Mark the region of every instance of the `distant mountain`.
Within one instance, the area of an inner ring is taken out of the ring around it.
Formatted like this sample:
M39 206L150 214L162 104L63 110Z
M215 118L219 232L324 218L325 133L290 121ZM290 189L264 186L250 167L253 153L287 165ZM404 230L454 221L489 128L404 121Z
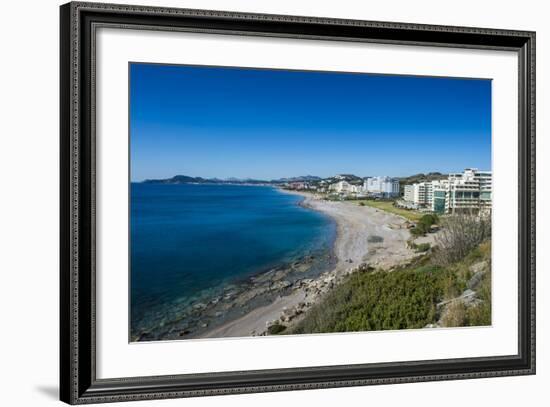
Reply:
M297 182L312 182L321 181L322 179L321 177L309 175L304 175L306 176L302 176L287 178L282 178L275 180L270 181L274 183Z
M224 180L216 178L212 178L194 177L183 175L177 175L171 178L163 179L148 179L141 182L148 184L265 184L270 182L263 180L230 178Z
M404 186L416 183L435 181L447 179L449 174L445 174L438 172L431 172L426 174L422 173L417 174L406 177L399 177L400 185L400 192L402 196L404 192Z
M364 179L364 178L351 174L341 174L326 178L322 181L329 184L336 183L340 181L345 181L355 185L359 185L363 183Z
M193 177L182 175L177 175L173 177L165 179L147 179L143 181L143 183L150 184L176 184L197 183L203 183L209 181L201 177Z
M409 184L432 181L441 180L448 178L448 174L444 174L439 172L431 172L425 174L421 173L405 177L398 177L401 184Z
M152 184L274 184L274 185L286 183L299 182L306 182L312 185L321 185L332 184L341 181L346 181L352 184L358 185L362 184L366 177L361 177L351 174L340 174L331 177L323 178L316 176L309 175L277 179L273 180L262 180L249 178L243 179L231 177L226 179L212 178L194 177L183 175L177 175L173 177L164 179L148 179L143 181L143 183ZM404 185L421 182L446 179L448 175L437 172L431 172L426 174L422 173L413 175L406 177L399 177L400 185L402 190Z

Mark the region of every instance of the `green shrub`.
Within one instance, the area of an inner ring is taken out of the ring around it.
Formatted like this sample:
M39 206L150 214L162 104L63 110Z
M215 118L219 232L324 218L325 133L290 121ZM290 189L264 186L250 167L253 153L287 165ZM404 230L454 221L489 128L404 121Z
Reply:
M416 328L423 328L426 324L434 322L436 313L436 305L443 295L443 278L447 274L446 270L429 265L411 269L406 268L390 272L354 273L343 283L327 295L322 302L312 307L305 317L294 329L294 333L340 332Z
M468 323L469 326L491 326L491 303L484 302L476 306L469 308L467 313Z
M441 320L442 326L447 327L456 327L465 326L467 321L467 309L462 301L456 301L448 305L443 316Z
M438 216L435 214L424 214L419 221L419 223L421 223L429 227L439 222Z
M419 244L415 244L414 247L414 248L417 253L424 252L428 251L430 248L431 247L429 243L423 243Z
M411 229L411 233L415 236L425 235L426 233L430 231L431 226L439 222L437 215L433 214L426 214L422 216L413 229Z
M268 334L270 335L274 335L279 334L286 330L286 327L283 325L276 323L274 324L269 326L267 330Z
M421 328L429 324L437 322L439 318L437 304L442 301L458 297L467 288L468 276L467 271L476 255L467 256L460 262L444 267L433 264L429 255L422 256L409 265L397 267L390 272L369 270L371 272L357 272L350 275L339 285L325 295L321 301L312 307L295 327L289 328L284 333L320 333ZM478 298L483 301L476 306L466 307L460 300L448 310L448 315L443 315L444 321L448 326L487 325L491 324L491 292L490 273L486 272L478 289ZM480 250L484 259L488 259L491 251L482 245Z
M487 326L491 325L491 277L490 272L486 272L481 282L477 292L477 297L482 302L466 307L462 301L456 301L447 306L441 321L443 326L447 327L466 326ZM449 294L451 298L458 296L465 288L465 284Z
M425 226L427 225L424 223L420 223L419 221L414 228L410 229L411 234L415 236L419 236L424 235L429 231L429 226Z
M491 272L489 269L483 276L477 291L477 296L483 302L473 308L472 306L468 311L468 323L472 326L486 326L491 325Z

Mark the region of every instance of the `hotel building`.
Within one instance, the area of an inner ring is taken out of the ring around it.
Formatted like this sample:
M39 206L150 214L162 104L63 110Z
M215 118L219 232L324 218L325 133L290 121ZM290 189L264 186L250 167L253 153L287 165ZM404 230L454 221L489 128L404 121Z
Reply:
M415 203L419 207L431 207L433 198L433 186L432 182L423 182L410 185L406 185L404 188L404 200Z
M374 177L368 178L364 181L363 186L363 191L369 194L378 195L385 197L394 197L399 196L399 181L398 179L385 176L381 177Z
M330 185L329 189L337 193L357 193L361 192L360 190L360 186L354 185L344 180Z
M466 213L474 211L481 213L490 213L491 209L492 183L492 173L489 171L480 171L476 169L465 169L463 173L457 173L449 174L448 179L442 180L410 185L406 185L404 200L413 202L419 206L428 207L434 212L439 213Z

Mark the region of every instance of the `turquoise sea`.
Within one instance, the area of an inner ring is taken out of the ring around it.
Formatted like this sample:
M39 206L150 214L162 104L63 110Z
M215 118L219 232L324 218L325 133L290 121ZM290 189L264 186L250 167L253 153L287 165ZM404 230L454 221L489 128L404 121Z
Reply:
M237 284L257 274L308 255L330 251L335 237L335 224L324 215L299 205L303 197L285 193L268 186L189 184L172 185L131 183L130 230L130 288L131 330L158 323L167 309L174 309L174 304L178 304L228 284Z

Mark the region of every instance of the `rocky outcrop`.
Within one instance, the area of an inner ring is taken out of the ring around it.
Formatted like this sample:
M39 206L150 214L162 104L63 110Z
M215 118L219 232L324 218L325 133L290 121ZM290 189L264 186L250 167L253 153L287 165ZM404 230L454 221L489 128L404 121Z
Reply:
M483 261L470 266L470 270L473 274L467 284L468 289L472 290L476 290L482 280L483 276L489 271L489 265L487 261Z
M452 313L455 313L458 308L466 309L478 306L484 302L478 297L478 290L485 274L490 271L490 265L488 261L481 261L470 266L469 270L472 274L466 285L468 286L458 297L443 301L437 304L437 311L439 315L439 319L436 323L426 325L426 328L433 328L445 326L448 326L449 321L452 321Z

